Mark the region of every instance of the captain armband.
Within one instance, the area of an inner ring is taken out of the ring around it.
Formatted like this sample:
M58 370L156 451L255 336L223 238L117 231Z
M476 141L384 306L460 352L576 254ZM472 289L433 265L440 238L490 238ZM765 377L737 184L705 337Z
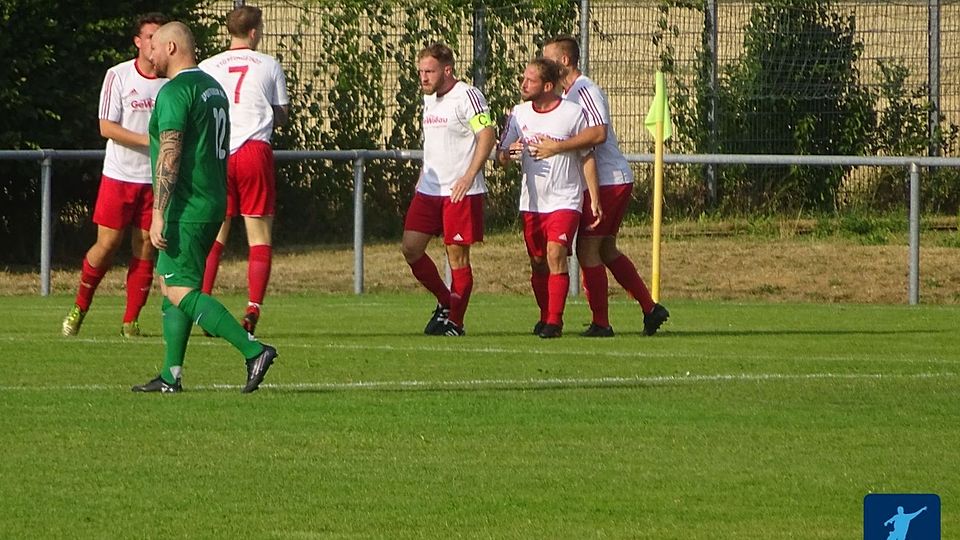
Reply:
M476 115L470 119L469 124L472 130L476 133L488 127L494 127L494 122L489 112L483 112Z

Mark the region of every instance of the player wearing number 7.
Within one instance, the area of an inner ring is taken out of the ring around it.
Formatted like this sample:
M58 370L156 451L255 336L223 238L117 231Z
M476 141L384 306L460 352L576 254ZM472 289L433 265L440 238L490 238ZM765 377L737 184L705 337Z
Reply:
M208 294L212 292L220 261L230 230L231 219L238 215L243 216L249 248L248 269L248 306L242 321L243 327L253 334L257 324L269 279L272 260L272 232L276 195L273 151L270 143L274 127L286 124L289 112L289 101L284 73L279 63L273 57L256 51L263 34L262 10L252 6L241 6L229 13L226 22L231 38L230 49L200 62L199 67L214 77L227 92L230 105L231 128L228 169L227 217L207 257L202 290Z

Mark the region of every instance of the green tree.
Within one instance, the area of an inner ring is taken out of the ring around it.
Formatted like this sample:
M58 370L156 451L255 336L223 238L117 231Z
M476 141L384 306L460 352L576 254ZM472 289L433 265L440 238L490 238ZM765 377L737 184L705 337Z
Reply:
M842 16L835 11L830 0L771 0L754 4L745 30L742 53L738 59L721 67L716 100L718 104L716 140L705 124L705 103L713 97L703 68L693 88L682 87L677 103L679 132L692 151L731 153L817 155L861 155L872 151L872 131L877 124L874 98L861 83L857 66L864 45L856 39L854 15ZM837 203L837 191L847 170L843 168L772 166L724 166L718 180L718 198L722 207L735 210L765 209L769 210L810 208L833 210Z
M157 3L137 0L126 2L42 0L0 0L0 20L4 29L0 34L0 55L4 58L5 68L0 71L0 149L57 149L101 148L105 145L98 130L97 107L104 72L111 66L134 55L132 26L137 15L158 9ZM39 166L35 163L0 161L5 182L0 189L0 241L5 247L0 258L8 262L35 263L39 249ZM74 255L92 241L89 213L99 180L100 162L57 161L54 170L53 204L57 221L57 253ZM195 32L202 51L210 50L216 28L216 22L200 22L200 10L196 1L173 0L162 5L166 15L186 22Z

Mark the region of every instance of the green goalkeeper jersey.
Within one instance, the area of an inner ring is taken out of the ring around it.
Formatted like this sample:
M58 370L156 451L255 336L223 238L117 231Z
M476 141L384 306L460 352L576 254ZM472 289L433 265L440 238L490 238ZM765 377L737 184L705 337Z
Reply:
M160 132L173 130L181 132L183 142L181 160L177 179L164 219L169 222L220 222L224 220L226 209L226 183L229 135L228 99L221 86L209 75L197 68L191 68L180 72L164 86L158 94L149 125L150 153L155 184Z

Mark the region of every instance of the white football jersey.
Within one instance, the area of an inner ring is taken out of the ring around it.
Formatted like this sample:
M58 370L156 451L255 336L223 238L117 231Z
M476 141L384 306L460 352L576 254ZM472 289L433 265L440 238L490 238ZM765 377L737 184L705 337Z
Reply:
M284 106L289 104L285 76L281 66L273 57L247 48L224 51L201 62L198 66L217 80L226 92L230 102L230 152L233 153L248 140L255 140L269 143L272 137L274 115L273 106Z
M423 164L416 190L426 195L441 196L450 196L452 184L466 173L473 158L477 144L477 137L469 122L476 116L483 113L489 114L489 107L481 91L459 80L448 92L439 97L435 94L424 96L423 123L424 148L423 153ZM482 168L467 195L481 194L487 191Z
M107 70L100 95L98 118L118 123L125 129L138 133L147 133L149 121L155 102L156 95L168 79L146 76L140 72L134 59L119 64ZM103 174L115 180L148 184L152 182L152 176L148 147L128 147L108 138L103 166Z
M588 126L586 114L582 107L568 100L559 100L554 108L547 111L535 111L530 100L513 107L505 133L500 142L500 149L506 152L511 144L519 140L525 145L521 159L523 178L519 207L521 211L548 213L559 210L572 210L581 211L585 182L582 175L582 157L590 153L590 149L561 153L546 159L534 159L530 154L527 145L540 139L541 134L556 140L565 140L576 135Z
M594 150L600 186L611 185L628 184L633 182L634 176L628 162L620 150L617 137L612 125L609 110L609 101L602 89L593 80L581 75L574 82L570 87L564 91L563 97L582 106L590 119L590 125L605 125L607 137L604 143L595 147Z

